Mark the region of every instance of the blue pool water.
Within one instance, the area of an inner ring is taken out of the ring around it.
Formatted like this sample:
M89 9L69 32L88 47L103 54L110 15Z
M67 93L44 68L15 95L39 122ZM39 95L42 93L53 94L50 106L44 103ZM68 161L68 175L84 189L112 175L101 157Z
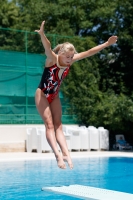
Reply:
M4 162L0 162L0 200L5 200L9 199L16 200L20 199L29 200L40 200L44 199L49 200L73 200L78 198L69 197L64 195L65 196L55 193L51 192L41 191L41 188L47 186L57 186L77 184L107 189L131 193L133 193L133 158L113 157L105 158L104 156L99 158L87 158L73 159L74 165L74 170L65 169L67 170L62 170L57 167L55 160L47 160L25 161Z

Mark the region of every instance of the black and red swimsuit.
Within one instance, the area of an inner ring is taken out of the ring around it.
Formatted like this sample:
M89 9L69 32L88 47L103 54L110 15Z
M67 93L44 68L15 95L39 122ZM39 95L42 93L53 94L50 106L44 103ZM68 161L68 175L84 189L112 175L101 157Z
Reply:
M64 67L58 67L57 64L52 65L54 66L49 67L45 67L40 83L38 87L39 88L43 91L49 103L51 103L53 100L57 95L59 91L60 86L64 78L68 75L70 68L70 66Z

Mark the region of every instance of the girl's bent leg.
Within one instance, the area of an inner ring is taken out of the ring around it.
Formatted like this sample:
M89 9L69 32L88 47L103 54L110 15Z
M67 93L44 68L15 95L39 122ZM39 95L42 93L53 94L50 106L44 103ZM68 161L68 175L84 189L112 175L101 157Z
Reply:
M62 112L61 105L59 97L56 97L52 102L50 105L53 119L53 122L56 134L56 139L61 149L63 156L64 161L67 161L70 168L72 169L73 167L72 161L68 149L65 137L63 133L61 120Z
M46 137L48 142L52 149L54 153L59 167L63 169L66 169L65 164L61 155L59 151L58 151L56 138L55 136L55 132L53 122L52 116L49 104L46 98L40 89L39 88L36 90L35 99L37 109L45 124L46 128Z

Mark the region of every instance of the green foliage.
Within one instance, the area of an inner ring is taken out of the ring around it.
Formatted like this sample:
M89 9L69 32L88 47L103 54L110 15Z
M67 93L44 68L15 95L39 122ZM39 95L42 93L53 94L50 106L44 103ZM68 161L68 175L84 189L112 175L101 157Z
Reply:
M15 26L18 22L19 10L16 6L14 2L10 2L7 0L0 0L0 27L8 27L12 28L15 27Z
M102 123L102 125L110 130L123 132L126 131L124 130L133 132L131 130L133 119L133 103L132 99L122 94L118 95L117 95L112 92L108 92L104 94L102 92L102 97L98 103L96 103L94 109L93 114L90 120L90 122L95 123L97 127L98 126L101 126Z

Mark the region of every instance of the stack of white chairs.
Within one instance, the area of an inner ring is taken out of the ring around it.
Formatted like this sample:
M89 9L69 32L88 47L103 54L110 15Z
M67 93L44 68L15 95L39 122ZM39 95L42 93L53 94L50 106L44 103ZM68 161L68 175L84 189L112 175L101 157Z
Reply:
M89 132L90 144L90 149L99 150L109 150L109 132L106 128L105 130L104 127L101 127L97 128L93 126L89 126L88 128Z
M40 142L40 136L41 135L37 134L36 128L27 128L27 135L26 146L27 152L32 152L32 150L37 150L38 153L41 153Z
M84 126L79 127L77 126L73 126L63 125L63 132L66 139L67 144L68 148L69 151L74 150L78 151L83 150L88 150L86 151L95 150L109 150L109 131L103 127L101 127L97 128L93 126L89 126L88 128ZM27 137L26 144L27 152L31 152L34 150L35 150L39 153L46 152L52 152L52 150L50 146L47 141L46 136L46 130L44 125L44 128L37 127L33 128L27 128ZM60 148L58 144L57 145L59 152L60 150Z
M81 150L85 150L89 151L90 149L90 141L89 132L87 128L85 127L87 126L81 126L79 127L80 141L80 146L81 144L80 148Z
M99 133L97 128L93 126L89 126L88 128L90 141L90 150L100 150L99 139Z
M37 127L36 129L37 133L37 136L38 134L40 136L39 145L42 153L42 151L47 151L51 152L52 150L50 146L47 141L46 136L46 130L44 125L44 128Z
M68 132L71 136L71 143L70 141L71 145L71 149L74 150L80 151L81 147L81 142L80 138L79 127L73 127L75 126L67 128L68 130Z
M27 133L26 146L27 152L33 152L31 151L36 150L38 154L39 153L42 153L43 151L45 152L49 151L47 152L52 152L52 150L46 138L46 130L44 125L44 128L37 127L33 128L27 128ZM59 152L60 150L60 148L58 144L57 145Z
M100 127L98 128L99 136L99 141L100 145L99 143L99 149L102 150L109 150L109 132L106 128L105 130L104 127Z

